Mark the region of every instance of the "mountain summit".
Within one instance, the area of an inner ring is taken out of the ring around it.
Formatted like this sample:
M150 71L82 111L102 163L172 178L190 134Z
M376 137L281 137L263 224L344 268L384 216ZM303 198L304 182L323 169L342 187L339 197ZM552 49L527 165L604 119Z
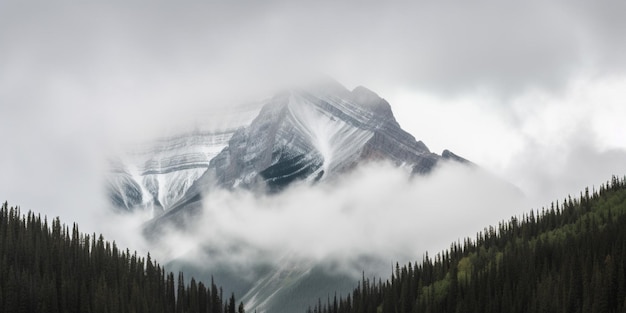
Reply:
M294 90L278 95L265 105L250 125L234 133L225 149L213 159L206 175L214 174L221 187L267 187L271 190L283 187L296 180L308 180L315 181L329 177L353 167L363 160L389 160L416 173L427 173L440 157L430 152L423 143L401 129L394 117L389 104L373 92L363 87L358 87L351 92L341 86L329 89L305 90Z
M440 155L431 152L426 145L402 129L395 119L389 103L367 88L360 86L351 91L335 81L326 81L309 87L285 91L262 103L254 118L239 118L240 125L231 125L225 129L209 132L195 132L161 140L151 149L147 149L130 162L116 162L110 180L109 195L116 207L126 210L133 210L139 207L151 207L166 214L176 212L199 201L204 193L213 186L229 189L242 188L264 192L276 192L296 181L314 182L331 178L353 168L362 162L383 160L391 162L413 174L427 174L442 160L467 162L463 159L446 150ZM249 109L241 115L252 116Z

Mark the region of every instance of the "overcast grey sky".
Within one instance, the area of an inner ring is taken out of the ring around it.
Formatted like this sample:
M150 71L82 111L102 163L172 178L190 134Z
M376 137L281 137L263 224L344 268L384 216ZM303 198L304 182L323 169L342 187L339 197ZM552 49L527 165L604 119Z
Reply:
M271 91L306 73L324 73L351 88L363 84L389 101L400 124L438 154L446 147L513 183L538 202L554 200L609 179L611 174L626 175L626 8L625 2L539 1L449 4L317 1L313 4L273 1L143 3L54 4L0 1L0 174L0 197L25 208L89 224L91 208L104 206L101 193L101 161L119 142L144 137L198 110L270 97Z

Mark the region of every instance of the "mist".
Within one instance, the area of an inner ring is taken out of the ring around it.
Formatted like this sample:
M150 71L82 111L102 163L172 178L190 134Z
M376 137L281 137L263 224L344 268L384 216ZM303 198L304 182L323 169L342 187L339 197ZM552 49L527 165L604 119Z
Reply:
M204 195L202 214L188 218L184 227L169 227L159 233L156 240L142 241L141 221L148 221L149 215L141 213L121 224L117 218L112 221L118 231L125 225L123 240L133 240L129 244L140 244L161 262L187 262L210 273L226 266L237 269L238 273L246 273L253 279L253 269L260 264L277 266L286 259L295 260L300 264L332 264L332 270L358 278L362 272L383 277L388 276L390 264L418 261L427 253L434 255L449 247L452 242L462 241L467 237L475 238L476 233L485 227L527 212L528 201L518 189L483 170L454 163L445 163L426 176L412 177L404 170L388 163L370 163L362 166L338 178L313 185L304 182L298 183L277 194L267 195L244 191L211 190ZM365 257L376 262L366 264L358 263Z

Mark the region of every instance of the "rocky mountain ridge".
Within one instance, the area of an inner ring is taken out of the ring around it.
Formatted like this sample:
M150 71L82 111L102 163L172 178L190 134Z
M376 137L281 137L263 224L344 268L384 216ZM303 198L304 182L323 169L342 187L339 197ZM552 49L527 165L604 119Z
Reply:
M157 141L150 149L146 149L130 162L118 161L113 163L109 183L109 196L115 207L125 210L152 208L157 216L180 212L195 205L210 188L242 188L262 192L276 192L297 181L315 182L335 177L363 162L374 161L386 161L391 162L413 174L427 174L441 161L448 160L462 162L468 162L447 150L440 155L431 152L424 143L402 129L395 119L389 103L371 90L360 86L351 91L331 80L311 87L285 91L259 105L260 109L242 112L236 123L232 123L225 129L202 132L197 131Z

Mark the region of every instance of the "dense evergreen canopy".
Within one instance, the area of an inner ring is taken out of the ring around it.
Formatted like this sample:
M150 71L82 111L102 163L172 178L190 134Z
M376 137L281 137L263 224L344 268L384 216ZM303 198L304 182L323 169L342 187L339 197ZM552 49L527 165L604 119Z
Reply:
M421 262L396 267L391 279L384 282L364 278L357 288L347 298L320 300L314 308L309 308L308 313L330 313L453 312L626 312L626 179L614 178L596 191L585 190L578 199L567 198L561 202L553 203L549 208L503 222L496 228L490 227L477 234L475 239L465 239L463 243L453 243L449 249L432 258L426 255Z
M243 313L243 305L236 306L234 295L227 299L223 297L222 290L212 281L209 286L192 279L187 285L182 272L176 280L173 273L168 273L148 255L145 259L127 250L120 250L115 244L105 241L102 236L81 234L75 223L71 230L57 218L49 225L47 220L30 212L26 215L21 215L19 208L9 208L6 201L0 209L0 311L18 313L46 312L51 313L73 313L162 312Z

